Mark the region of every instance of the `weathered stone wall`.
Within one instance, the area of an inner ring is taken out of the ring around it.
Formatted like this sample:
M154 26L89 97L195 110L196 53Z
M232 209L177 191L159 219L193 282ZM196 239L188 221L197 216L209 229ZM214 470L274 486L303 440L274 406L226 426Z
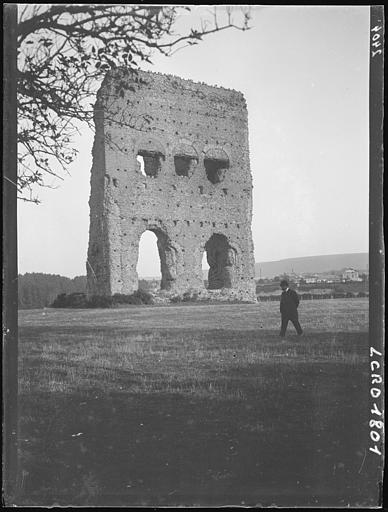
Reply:
M145 230L151 230L157 235L162 275L161 288L172 295L190 290L203 290L202 257L206 249L209 266L209 289L230 289L231 296L247 300L255 300L253 241L251 233L252 199L252 182L249 161L247 116L246 103L242 93L161 74L140 72L137 78L123 68L107 76L98 94L95 112L96 136L93 151L93 164L91 176L90 215L90 235L87 268L89 294L131 293L137 289L138 279L136 270L140 237Z

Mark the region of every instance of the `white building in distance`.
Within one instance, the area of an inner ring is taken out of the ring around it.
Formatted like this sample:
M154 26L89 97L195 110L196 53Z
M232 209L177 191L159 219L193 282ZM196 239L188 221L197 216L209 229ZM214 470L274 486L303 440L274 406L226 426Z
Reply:
M342 278L347 281L355 281L359 282L363 280L359 277L359 272L356 270L352 268L346 268L342 273Z

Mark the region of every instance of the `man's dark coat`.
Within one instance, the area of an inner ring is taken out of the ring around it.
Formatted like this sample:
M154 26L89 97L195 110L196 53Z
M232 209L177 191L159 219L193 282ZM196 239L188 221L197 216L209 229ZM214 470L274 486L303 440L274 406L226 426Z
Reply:
M286 290L288 291L283 291L281 295L280 306L280 311L282 316L290 319L298 317L297 309L299 304L299 298L296 292L291 289Z

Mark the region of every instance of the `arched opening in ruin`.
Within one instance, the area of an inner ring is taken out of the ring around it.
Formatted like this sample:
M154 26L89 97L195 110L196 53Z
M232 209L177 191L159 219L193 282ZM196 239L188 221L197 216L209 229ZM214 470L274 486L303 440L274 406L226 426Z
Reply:
M196 151L193 146L185 143L180 143L174 150L174 161L175 173L179 176L183 176L190 177L193 173L198 163L198 156Z
M210 182L214 184L220 183L224 180L226 173L230 166L229 159L228 155L223 150L219 149L217 150L213 149L206 152L204 160L204 164L207 177Z
M205 245L205 250L207 262L209 266L207 287L209 290L214 289L229 288L233 288L233 279L235 268L235 251L230 245L225 235L219 234L213 234Z
M162 163L165 159L165 151L161 143L157 140L151 137L142 139L138 144L136 153L137 167L138 171L145 176L150 177L156 177L160 172L162 168Z
M162 153L155 151L139 150L137 154L137 160L140 165L140 171L144 176L153 177L157 176L161 170L162 162L164 160L164 156Z
M139 242L139 249L137 267L137 271L139 280L145 280L150 281L149 291L166 290L170 290L177 274L176 267L177 260L176 255L176 250L172 245L167 235L161 229L155 228L148 228L141 236ZM143 287L148 284L143 282Z
M208 277L209 267L210 269L207 259L207 254L206 249L203 253L202 261L201 265L202 273L204 284L207 289L208 286Z
M151 231L147 230L140 236L139 246L137 268L136 268L139 281L139 287L147 291L155 291L160 289L161 275L161 264L157 244L157 236Z
M184 176L188 177L192 174L198 162L197 159L184 155L174 155L174 161L175 171L178 176Z

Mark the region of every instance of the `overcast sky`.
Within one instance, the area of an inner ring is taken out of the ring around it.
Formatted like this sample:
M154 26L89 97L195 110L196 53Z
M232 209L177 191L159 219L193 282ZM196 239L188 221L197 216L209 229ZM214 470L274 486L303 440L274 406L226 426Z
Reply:
M256 261L276 260L291 257L368 251L368 209L369 149L368 145L369 7L265 6L252 8L251 30L244 32L230 30L208 36L197 46L186 48L170 57L155 56L154 65L143 68L241 91L247 100L250 136L250 156L253 179L253 217L252 228ZM40 272L59 274L67 276L84 275L88 241L91 152L93 135L85 130L76 144L80 152L69 176L54 189L42 190L39 195L43 203L39 206L22 202L18 204L19 273ZM142 236L138 269L140 275L152 276L160 274L155 235ZM186 16L181 26L191 26L206 7L194 8L194 20Z

